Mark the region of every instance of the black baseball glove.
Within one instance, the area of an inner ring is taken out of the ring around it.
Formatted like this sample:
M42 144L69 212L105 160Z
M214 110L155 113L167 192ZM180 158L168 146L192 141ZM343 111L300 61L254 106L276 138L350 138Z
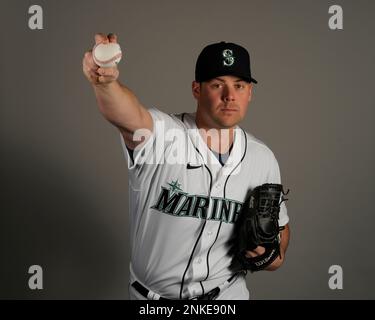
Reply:
M285 227L280 227L278 222L281 203L286 200L283 196L289 192L284 193L282 184L271 184L267 183L253 189L243 207L235 226L234 245L233 251L235 259L242 265L243 269L253 272L261 270L265 268L273 262L280 254L280 240L279 233ZM261 255L256 257L250 258L246 256L246 251L253 250L258 246L265 247L265 252Z

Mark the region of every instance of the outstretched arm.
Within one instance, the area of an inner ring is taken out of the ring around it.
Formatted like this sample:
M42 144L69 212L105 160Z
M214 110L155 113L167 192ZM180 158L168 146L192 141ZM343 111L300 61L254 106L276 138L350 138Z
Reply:
M123 136L126 144L129 148L133 149L143 141L133 141L133 135L136 130L141 129L147 129L152 131L153 124L151 115L145 107L140 103L138 99L132 91L118 81L119 71L117 67L100 67L94 63L91 50L85 53L83 60L83 70L84 74L91 84L94 90L100 112L107 120L119 129ZM102 43L117 42L117 36L112 34L107 36L100 34L95 34L95 44Z

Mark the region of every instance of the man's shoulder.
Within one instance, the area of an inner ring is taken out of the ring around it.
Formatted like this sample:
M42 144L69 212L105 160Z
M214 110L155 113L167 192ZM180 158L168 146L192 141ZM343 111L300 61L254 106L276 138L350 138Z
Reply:
M246 137L247 144L247 148L248 148L250 152L257 152L270 157L274 157L274 153L266 143L253 135L254 134L250 133L242 128L241 129L244 133Z
M184 121L185 115L188 115L188 113L171 113L164 111L163 111L156 107L152 107L148 109L155 122L157 120L162 121L166 121L171 124L173 123L175 127L185 127L184 125Z
M195 117L196 113L194 112L188 113L190 112L184 112L180 113L174 113L170 115L178 119L183 123L193 122L195 121Z

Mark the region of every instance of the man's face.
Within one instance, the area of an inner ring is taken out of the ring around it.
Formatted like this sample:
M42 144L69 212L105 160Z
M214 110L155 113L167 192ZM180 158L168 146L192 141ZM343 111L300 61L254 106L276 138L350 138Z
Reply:
M194 81L192 85L193 96L198 100L197 117L197 123L199 127L224 129L225 128L232 128L240 122L246 115L248 104L251 100L252 84L234 76L222 76L200 83Z

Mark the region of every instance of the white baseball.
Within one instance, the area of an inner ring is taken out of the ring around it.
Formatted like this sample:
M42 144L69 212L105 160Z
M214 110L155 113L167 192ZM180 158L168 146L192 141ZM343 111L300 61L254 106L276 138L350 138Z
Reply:
M102 43L95 45L92 52L93 59L96 64L101 67L113 67L120 62L122 55L121 49L119 44L117 43L109 43L105 44Z

